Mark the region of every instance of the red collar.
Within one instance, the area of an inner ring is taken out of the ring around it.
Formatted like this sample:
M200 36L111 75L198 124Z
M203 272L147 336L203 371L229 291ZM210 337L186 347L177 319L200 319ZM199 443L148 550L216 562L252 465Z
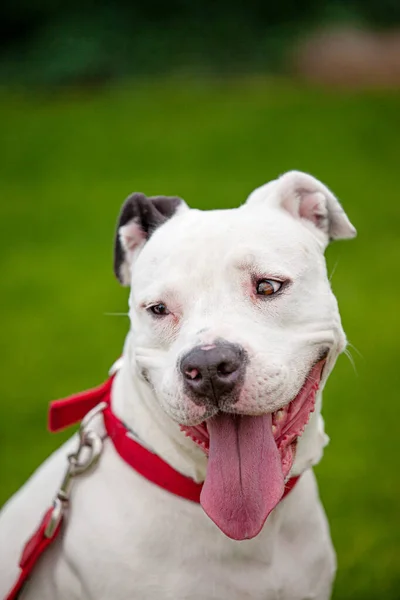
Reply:
M171 493L191 501L199 503L202 484L194 481L175 470L158 456L145 448L133 439L131 432L117 416L112 412L111 401L111 392L113 376L99 387L51 403L49 411L49 428L53 433L82 420L89 411L102 402L106 402L106 407L103 412L104 422L108 436L112 441L116 450L123 460L145 478ZM57 526L49 538L46 531L54 510L53 506L45 514L38 527L23 549L19 565L21 569L17 580L5 600L14 600L18 599L36 564L40 557L46 549L57 537L61 529L62 521ZM282 499L290 492L298 481L299 477L293 477L287 482Z
M105 402L107 406L103 412L105 426L108 436L112 441L117 452L125 462L145 478L169 492L194 502L200 502L200 495L203 483L197 483L190 478L178 472L158 456L150 451L134 440L129 430L119 418L113 413L111 405L111 391L113 376L99 387L51 403L49 410L49 430L55 432L80 421L93 408L101 402Z
M158 456L150 451L134 440L129 430L121 420L113 413L111 405L111 390L114 377L111 377L99 387L73 395L61 400L54 401L50 404L48 425L51 432L56 432L80 421L93 408L101 402L105 402L107 406L103 412L106 431L120 457L141 475L167 491L183 498L199 503L201 490L203 485L180 473ZM293 477L287 482L282 499L290 492L298 481L299 477Z

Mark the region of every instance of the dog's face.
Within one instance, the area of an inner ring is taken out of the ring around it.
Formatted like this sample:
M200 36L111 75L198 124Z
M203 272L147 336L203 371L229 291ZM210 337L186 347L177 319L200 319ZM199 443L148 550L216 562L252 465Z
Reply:
M138 372L148 383L165 412L184 427L187 433L208 451L213 438L230 439L231 429L244 438L265 439L265 430L272 431L280 460L283 479L287 476L293 464L298 440L314 407L316 389L322 377L324 381L346 343L337 305L328 280L323 252L329 239L352 237L355 232L338 202L327 188L309 175L291 172L252 193L245 205L237 209L208 211L191 210L177 198L147 198L136 193L127 200L121 214L117 235L115 269L120 281L131 285L130 316ZM232 537L242 536L235 531Z

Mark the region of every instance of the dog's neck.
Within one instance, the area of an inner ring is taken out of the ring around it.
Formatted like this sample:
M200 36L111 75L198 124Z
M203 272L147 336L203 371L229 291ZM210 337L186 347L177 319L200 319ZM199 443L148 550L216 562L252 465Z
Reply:
M206 473L207 459L202 450L180 430L179 424L172 420L159 405L149 384L142 379L137 370L132 349L130 336L128 336L120 366L116 374L112 390L112 405L115 413L134 433L143 445L158 455L175 469L198 482L204 481ZM324 446L329 442L324 430L323 420L320 413L322 398L320 391L317 395L315 410L298 444L295 461L290 475L298 475L308 468L318 463L322 456Z

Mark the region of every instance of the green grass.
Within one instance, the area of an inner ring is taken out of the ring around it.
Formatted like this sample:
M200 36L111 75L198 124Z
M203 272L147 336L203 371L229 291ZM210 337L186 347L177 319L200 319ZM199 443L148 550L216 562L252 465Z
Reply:
M1 326L0 503L16 490L48 454L69 434L52 436L46 432L47 401L97 384L105 378L108 367L120 353L128 319L104 314L126 311L127 291L119 287L112 274L112 242L115 220L121 203L130 191L181 195L193 206L205 208L235 206L257 185L291 168L306 170L321 178L338 194L360 235L355 241L335 243L327 252L334 290L338 297L345 330L359 352L353 351L357 375L345 356L340 359L324 396L324 417L332 440L317 471L322 497L328 514L339 562L335 599L396 600L400 597L398 560L400 483L397 472L399 367L396 353L400 328L398 316L399 200L400 95L385 93L344 93L298 88L288 82L273 83L257 79L205 83L181 79L108 90L97 94L34 95L3 91L0 96L2 158L0 162Z

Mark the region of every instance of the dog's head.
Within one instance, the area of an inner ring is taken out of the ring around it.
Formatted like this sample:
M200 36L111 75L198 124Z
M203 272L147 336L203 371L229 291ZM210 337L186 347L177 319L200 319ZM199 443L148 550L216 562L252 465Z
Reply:
M204 509L223 531L237 540L252 537L259 532L267 516L282 497L285 481L295 469L295 457L301 455L302 434L315 408L316 389L324 382L346 344L336 300L331 290L323 253L330 240L354 237L355 231L336 198L321 182L304 173L290 172L252 192L245 205L237 209L208 211L190 210L181 199L174 197L148 197L135 193L125 201L119 218L115 246L115 273L122 284L131 286L129 314L138 372L147 382L161 406L209 456L206 479L201 500Z

